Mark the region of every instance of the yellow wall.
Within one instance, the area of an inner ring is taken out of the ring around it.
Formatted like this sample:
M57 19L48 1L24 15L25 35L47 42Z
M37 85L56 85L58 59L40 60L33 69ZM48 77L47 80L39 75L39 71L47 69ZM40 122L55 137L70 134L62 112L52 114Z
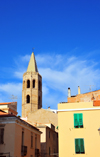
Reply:
M88 110L88 108L95 108L97 107L93 107L93 102L84 102L80 103L66 103L58 104L58 116L59 134L59 157L66 157L66 156L70 157L74 156L78 157L82 156L95 157L99 157L100 155L100 135L98 130L100 127L100 107L96 110ZM75 154L75 138L84 138L84 140L85 154ZM73 114L75 113L83 113L83 128L74 128L74 119ZM76 109L76 111L60 111L61 109L65 110L66 109ZM78 111L79 107L81 109L85 108L87 110Z

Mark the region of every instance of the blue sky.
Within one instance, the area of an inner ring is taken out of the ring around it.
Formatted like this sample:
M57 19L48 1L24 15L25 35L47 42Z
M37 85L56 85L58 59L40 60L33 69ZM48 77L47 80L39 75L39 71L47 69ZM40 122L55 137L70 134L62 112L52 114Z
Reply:
M78 84L81 88L81 93L88 92L89 90L89 85L92 85L92 90L100 89L100 51L100 1L98 0L93 1L87 0L82 1L78 0L69 0L71 1L63 0L37 0L39 1L33 0L20 0L15 1L11 0L0 1L0 75L0 102L7 102L11 101L11 95L18 96L18 114L21 115L21 108L22 74L26 71L32 50L33 47L35 47L34 53L35 53L37 63L39 72L42 76L43 82L43 108L46 108L46 105L52 108L57 109L57 104L60 102L67 101L67 90L70 86L72 95L77 94L77 90Z

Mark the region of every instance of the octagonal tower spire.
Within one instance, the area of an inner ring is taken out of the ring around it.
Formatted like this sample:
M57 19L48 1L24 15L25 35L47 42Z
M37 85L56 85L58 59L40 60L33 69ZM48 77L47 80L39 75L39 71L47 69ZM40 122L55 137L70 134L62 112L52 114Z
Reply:
M34 52L32 52L30 60L28 65L27 72L38 72L38 70L35 58Z

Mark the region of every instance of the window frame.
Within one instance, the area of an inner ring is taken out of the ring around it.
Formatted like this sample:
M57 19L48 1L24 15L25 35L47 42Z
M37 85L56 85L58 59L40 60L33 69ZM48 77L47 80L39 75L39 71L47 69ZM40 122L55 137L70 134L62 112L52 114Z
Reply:
M74 115L74 128L83 128L83 113L74 113L73 117Z

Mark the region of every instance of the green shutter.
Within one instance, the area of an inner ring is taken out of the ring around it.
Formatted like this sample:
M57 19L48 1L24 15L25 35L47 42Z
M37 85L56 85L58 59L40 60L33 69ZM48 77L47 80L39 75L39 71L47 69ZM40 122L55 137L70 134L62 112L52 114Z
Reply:
M74 126L75 128L78 127L78 114L74 114Z
M83 114L81 112L78 116L79 120L79 127L83 127Z
M80 152L79 145L79 139L75 139L75 153L79 153Z
M80 141L80 153L84 153L84 139L79 139Z

